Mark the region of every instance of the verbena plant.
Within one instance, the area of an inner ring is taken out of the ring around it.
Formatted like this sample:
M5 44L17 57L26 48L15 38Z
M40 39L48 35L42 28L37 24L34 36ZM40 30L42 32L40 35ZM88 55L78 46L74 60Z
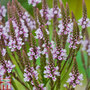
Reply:
M81 19L77 22L73 13L72 11L71 14L71 18L70 15L68 3L66 3L66 6L63 5L62 1L58 2L58 0L53 0L53 8L49 8L46 0L28 0L28 3L32 5L33 6L33 10L34 16L31 16L21 5L17 0L12 0L12 2L8 2L7 7L7 12L8 20L6 21L5 22L6 10L4 6L0 6L0 78L7 78L11 79L11 81L12 85L15 90L19 90L17 86L17 81L24 87L23 90L63 90L65 89L70 90L74 90L77 85L82 85L83 75L84 74L80 74L78 68L76 59L77 53L81 50L81 53L83 65L86 72L87 79L87 83L86 90L89 90L90 86L89 84L90 80L90 40L89 35L87 29L90 25L90 21L87 17L87 11L86 6L84 0L83 1L83 15ZM88 58L87 60L87 64L85 64L84 56L82 50L86 50ZM42 9L40 10L38 9L37 4L42 2ZM59 9L58 3L60 3L60 7ZM83 45L83 48L81 49L81 45ZM68 77L69 75L69 79L67 79Z

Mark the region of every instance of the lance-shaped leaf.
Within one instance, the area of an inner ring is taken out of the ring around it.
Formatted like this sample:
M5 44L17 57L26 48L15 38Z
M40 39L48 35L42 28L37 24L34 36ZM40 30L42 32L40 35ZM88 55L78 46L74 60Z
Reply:
M13 77L19 82L28 90L30 90L30 88L28 88L28 87L25 83L20 80L18 76L17 77L15 73L12 73Z

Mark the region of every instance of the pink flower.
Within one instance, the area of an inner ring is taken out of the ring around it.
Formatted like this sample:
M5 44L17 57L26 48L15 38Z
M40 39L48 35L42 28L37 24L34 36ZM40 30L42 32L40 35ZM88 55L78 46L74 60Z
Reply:
M30 60L33 60L33 56L36 60L37 59L39 58L41 53L40 48L41 47L36 47L35 49L36 51L34 53L34 48L31 47L29 50L31 50L26 54L28 55Z
M6 52L6 49L3 48L2 52L2 56L5 56Z
M47 66L45 66L46 71L45 69L44 72L45 75L43 76L46 78L52 78L53 81L56 81L56 76L60 76L60 72L59 74L58 69L59 69L57 65L57 67L52 66L51 68L51 64L50 66L49 62Z
M66 82L70 84L69 85L73 87L74 89L76 86L77 85L82 85L81 81L83 80L83 75L78 73L76 73L73 71L74 72L70 72L69 76L70 76ZM65 83L65 86L67 89L66 85Z
M0 9L0 22L3 18L4 16L5 18L6 14L7 10L6 10L5 6L1 6Z
M32 83L32 79L34 76L37 81L38 79L38 72L36 70L35 71L33 67L28 67L24 69L24 81L27 82L31 81Z
M41 0L28 0L28 3L33 5L34 8L38 3L41 3Z

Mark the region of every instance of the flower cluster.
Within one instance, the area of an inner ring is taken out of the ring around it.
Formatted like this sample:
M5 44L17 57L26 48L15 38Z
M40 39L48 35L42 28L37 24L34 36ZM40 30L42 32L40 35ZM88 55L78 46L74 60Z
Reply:
M65 27L63 24L62 20L60 20L59 23L58 28L60 29L58 33L60 35L64 35L62 34L67 35L69 35L73 30L73 23L68 23L66 26L66 30Z
M6 72L11 73L14 67L16 66L11 63L11 61L9 60L7 61L5 60L5 63L4 64L0 64L0 77L3 77L5 75ZM4 65L5 64L5 65Z
M5 27L3 27L3 31L2 34L5 44L10 48L12 52L16 50L14 49L16 49L20 50L22 46L23 45L24 45L23 39L27 40L28 34L28 30L26 26L25 27L25 23L22 18L21 20L20 18L21 23L21 27L20 29L15 20L9 21L8 20L5 24ZM13 32L12 30L11 35L9 35L10 31L10 21L12 23L13 27ZM23 36L23 37L22 38L22 36ZM8 41L8 42L7 43L7 41Z
M15 39L13 40L11 36L9 39L8 47L11 49L12 52L15 51L16 47L16 43Z
M1 52L2 52L2 56L5 56L6 52L6 49L3 48Z
M40 11L41 16L44 17L44 13L45 13L45 19L47 20L46 25L50 25L51 24L50 21L54 16L55 15L57 15L57 18L61 18L61 9L57 7L57 9L53 8L47 8L46 10L42 9ZM45 11L46 12L44 12L44 11Z
M21 30L23 33L23 38L28 38L28 28L27 28L23 19L20 19L21 23Z
M66 51L66 49L63 49L63 48L59 50L57 49L53 49L52 53L53 55L53 59L64 60L66 60L67 56Z
M35 33L36 33L36 38L38 39L42 39L43 37L43 33L40 28L38 28Z
M76 39L73 39L73 34L69 34L68 37L67 42L70 43L69 48L71 48L76 49L78 44L79 46L81 42L82 41L80 41L82 38L82 36L79 37L80 40L79 41L76 37Z
M73 24L73 29L72 30L68 35L67 42L70 43L69 48L71 48L76 49L81 43L82 37L81 32L80 32L76 22Z
M22 19L26 21L28 26L28 28L29 26L31 30L37 29L36 28L36 22L30 18L30 16L28 12L25 12L23 16L22 15Z
M69 83L70 87L71 85L73 89L74 87L75 89L76 85L82 85L81 81L83 80L83 74L78 74L80 73L75 74L74 71L72 74L72 72L69 74L70 78L65 82ZM65 84L64 83L64 87L68 88L69 87Z
M9 42L7 42L8 47L12 50L10 51L14 51L14 50L16 47L15 43L16 45L16 41L10 34L9 36L10 29L10 25L9 21L7 21L5 27L5 28L8 32L7 33L8 36L9 34L8 39Z
M40 47L36 47L36 48L31 47L29 50L30 50L28 53L29 59L32 60L35 58L36 59L38 59L40 56L41 50L40 52ZM35 50L35 51L34 52L34 50Z
M9 37L9 33L8 35L9 30L5 28L7 27L5 25L5 27L2 25L0 25L0 40L3 40L3 44L6 45L9 43L7 42Z
M38 89L43 90L46 90L46 87L44 87L44 84L39 84L38 88L39 86L39 89L35 88L37 87L33 87L33 90L40 90Z
M78 22L79 20L78 25L81 25L84 30L86 27L90 27L90 21L87 17L86 20L83 18L82 18L78 20Z
M61 13L60 15L61 11L58 7L57 10L53 8L48 8L47 7L46 14L43 9L40 10L40 13L43 18L44 15L43 14L44 12L46 15L46 20L50 20L55 16L53 15L57 14L57 17L60 18L61 18Z
M16 66L12 64L10 60L6 61L5 62L6 66L8 74L9 73L11 73L13 69L13 68Z
M38 80L38 74L37 70L36 70L32 67L26 67L24 70L24 80L25 82L29 82L30 81L33 86L33 90L38 90L38 88L41 90L46 90L46 87L44 87L44 84L39 84L38 82L38 87L39 88L35 87L34 82L36 80ZM32 79L36 78L35 79L35 80Z
M52 52L53 59L64 60L66 60L67 56L66 49L61 48L59 51L55 46L55 45L54 41L52 41L48 44L50 44L51 54ZM41 46L44 48L42 52L42 54L45 54L47 59L48 57L47 46L48 45L44 44Z
M43 39L44 41L43 33L41 29L42 28L38 28L35 33L36 33L36 34L35 38L38 39ZM46 32L48 36L49 34L49 32L46 28Z
M34 8L38 3L41 3L41 0L28 0L28 3L29 5L32 4Z
M46 58L48 58L48 54L47 45L45 42L42 46L44 48L42 52L43 55L46 55ZM55 53L53 53L55 49L55 45L54 41L49 42L48 43L50 46L50 48L53 54Z
M4 16L5 18L6 14L7 10L6 10L5 6L0 6L0 22L3 18Z
M56 81L56 77L61 75L60 74L58 71L58 69L59 69L57 65L55 68L53 64L52 63L53 66L52 66L48 63L47 67L46 65L45 68L47 70L44 70L44 75L45 73L44 77L47 78L52 78L53 81Z
M9 21L8 21L5 23L5 26L2 25L0 25L0 39L3 40L3 44L4 44L7 46L11 49L11 51L15 51L16 48L19 50L21 49L21 47L24 43L22 42L22 39L20 36L22 34L21 31L19 30L19 28L14 20L12 20L13 29L14 29L13 33L12 31L10 36L10 24ZM23 32L24 30L27 31L26 28L24 28ZM24 35L26 35L26 33L24 32L25 34ZM23 26L23 27L25 27ZM23 29L23 28L22 29ZM14 31L15 31L15 32Z
M87 51L89 57L90 55L90 45L89 43Z
M0 65L0 78L4 75L5 75L6 70L5 70L3 65L1 63Z
M48 58L48 54L47 50L46 43L41 46L44 48L42 52L43 55L46 55L46 58Z
M87 52L90 57L90 44L88 40L81 40L82 48L82 50Z
M19 28L16 22L15 21L14 19L12 22L12 23L15 33L15 40L17 44L16 43L16 47L19 51L21 49L22 45L24 45L23 39L22 40L21 36L23 33L23 38L28 38L27 37L28 35L28 31L25 25L23 20L21 18L21 23L22 27L19 31Z
M35 71L33 67L29 67L31 68L25 68L24 71L24 81L27 82L31 81L33 86L33 83L32 78L34 77L37 81L38 79L38 74L36 70Z

